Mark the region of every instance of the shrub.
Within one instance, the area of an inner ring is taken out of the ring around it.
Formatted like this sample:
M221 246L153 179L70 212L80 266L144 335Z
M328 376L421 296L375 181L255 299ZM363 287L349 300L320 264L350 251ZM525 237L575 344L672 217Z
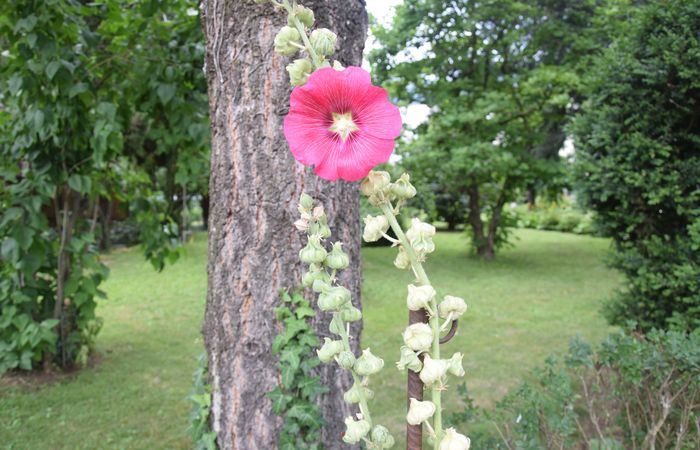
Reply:
M700 326L700 170L700 41L697 31L700 27L700 0L680 2L655 2L644 8L629 32L598 59L592 84L592 94L572 128L575 139L577 192L582 203L598 213L600 228L614 239L615 249L612 264L627 276L626 289L619 293L607 309L609 319L616 325L633 318L642 330L673 327L690 330Z
M630 449L671 448L683 449L700 448L700 419L697 408L700 401L700 333L688 334L655 330L645 336L626 332L610 335L595 353L589 345L577 338L571 341L569 351L562 362L550 356L545 366L534 371L534 382L524 384L515 392L507 396L490 412L475 412L472 401L467 396L465 411L449 416L451 420L462 421L482 416L492 421L498 430L498 434L476 433L474 439L475 448L561 449Z

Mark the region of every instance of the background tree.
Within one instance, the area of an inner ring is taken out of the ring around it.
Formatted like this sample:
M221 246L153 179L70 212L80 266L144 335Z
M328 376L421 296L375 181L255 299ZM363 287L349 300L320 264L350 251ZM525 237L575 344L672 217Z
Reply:
M383 47L371 53L374 72L401 101L425 103L434 110L428 122L416 130L414 139L402 147L402 164L410 170L417 183L433 188L439 212L452 226L458 220L468 222L476 253L487 258L493 257L496 246L506 240L504 205L528 190L533 201L538 190L561 186L562 175L558 152L565 138L563 126L575 106L579 82L575 64L591 48L588 39L597 2L590 1L573 4L543 0L536 2L496 2L422 0L406 2L398 8L391 27L374 31ZM459 215L461 204L466 206Z
M598 59L592 70L592 96L572 128L575 137L577 190L583 203L598 213L600 225L615 243L612 265L627 276L626 288L609 304L608 315L614 325L634 319L641 329L677 327L688 330L700 326L700 155L700 17L700 1L660 2L646 7L632 23L628 33Z
M297 200L304 191L323 202L335 238L343 242L352 262L350 268L344 271L342 283L351 290L355 303L360 301L360 228L357 184L323 181L294 161L282 134L282 121L289 107L290 83L284 68L290 61L275 54L273 40L278 29L286 23L286 15L266 4L259 5L252 1L230 2L210 0L203 3L203 24L207 40L206 64L212 126L212 150L210 190L209 285L204 330L212 389L212 425L221 448L275 448L279 423L265 394L278 385L276 361L270 350L275 334L273 307L279 305L278 288L297 286L304 270L297 256L302 243L298 232L291 224L297 219ZM345 65L360 64L366 32L367 20L363 2L332 0L304 2L315 12L318 27L327 27L338 34L338 59ZM336 366L328 365L322 369L322 381L332 389L320 398L321 408L328 423L322 430L322 441L329 448L340 448L344 417L350 413L341 396L351 386L350 377ZM321 313L316 330L327 330L329 316ZM358 344L359 326L351 329L354 345Z

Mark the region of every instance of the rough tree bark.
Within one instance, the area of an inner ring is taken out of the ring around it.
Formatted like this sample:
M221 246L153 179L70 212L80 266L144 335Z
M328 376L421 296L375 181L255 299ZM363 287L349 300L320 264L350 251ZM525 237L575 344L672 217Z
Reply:
M302 191L322 200L328 214L334 240L342 240L353 263L340 277L359 305L360 287L360 234L358 184L324 182L295 162L289 151L282 132L283 119L287 112L290 87L285 67L291 60L274 54L272 41L278 29L286 23L286 14L272 9L271 4L258 5L251 1L204 0L202 4L202 19L207 41L206 70L209 86L212 145L210 189L208 295L204 326L205 342L209 357L209 374L213 392L211 423L218 436L218 445L224 449L275 449L281 420L274 415L265 394L278 384L276 361L270 351L271 342L278 331L272 309L279 303L277 289L298 285L303 269L297 259L302 243L300 233L291 225L297 217L296 204ZM315 11L319 26L330 28L338 34L341 51L336 57L345 65L360 65L367 27L367 18L363 0L316 0L303 3ZM322 365L322 380L332 388L319 402L328 424L321 435L327 449L342 448L343 419L351 412L342 400L342 393L352 385L349 376L334 365ZM327 334L328 315L320 313L316 327L322 337ZM359 324L351 330L356 346L360 329Z

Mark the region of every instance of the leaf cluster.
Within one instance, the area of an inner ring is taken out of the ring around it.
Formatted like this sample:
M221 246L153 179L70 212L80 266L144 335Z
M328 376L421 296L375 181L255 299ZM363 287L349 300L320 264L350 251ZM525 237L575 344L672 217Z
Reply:
M328 387L322 384L319 376L315 374L315 368L321 364L315 352L320 344L317 336L307 319L315 317L316 313L298 289L292 292L280 289L279 294L283 304L275 309L276 318L282 325L282 330L275 338L272 345L272 353L279 356L280 384L266 395L271 399L273 412L284 419L277 447L286 450L297 450L301 449L316 450L323 449L319 434L324 422L320 409L315 402L319 396L329 391Z

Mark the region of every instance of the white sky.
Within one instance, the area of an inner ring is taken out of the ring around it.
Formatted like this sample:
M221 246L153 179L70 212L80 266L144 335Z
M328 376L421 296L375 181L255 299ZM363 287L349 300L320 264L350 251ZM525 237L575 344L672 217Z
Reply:
M385 24L389 22L393 16L394 12L393 10L395 6L403 3L403 0L367 0L366 10L375 17L379 23ZM429 114L429 110L428 106L421 104L412 104L408 106L400 108L403 121L411 130L426 120ZM365 47L366 52L377 46L376 42L370 32L367 39ZM366 70L370 71L370 67L368 62L364 59L363 66Z

